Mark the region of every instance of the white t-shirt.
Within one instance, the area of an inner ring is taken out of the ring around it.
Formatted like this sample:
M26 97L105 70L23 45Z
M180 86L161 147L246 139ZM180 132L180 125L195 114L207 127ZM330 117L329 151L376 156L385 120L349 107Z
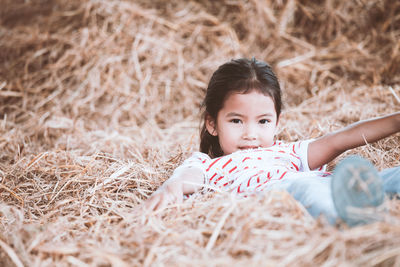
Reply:
M284 143L280 141L276 141L271 147L237 151L229 155L211 159L208 155L200 152L196 152L179 167L177 169L189 167L197 167L203 171L205 180L205 184L242 195L246 195L258 192L268 188L272 189L275 184L287 179L307 177L325 177L331 174L325 171L326 166L323 166L317 170L310 170L308 163L308 146L311 140L288 143Z

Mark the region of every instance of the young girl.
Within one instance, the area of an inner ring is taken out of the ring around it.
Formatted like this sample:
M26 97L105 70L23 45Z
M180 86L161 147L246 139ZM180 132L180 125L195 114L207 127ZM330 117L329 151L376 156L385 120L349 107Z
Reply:
M201 132L200 152L195 153L174 171L173 175L145 202L148 210L160 209L171 203L181 203L185 194L190 194L200 189L205 185L222 189L241 196L246 196L269 190L286 190L307 209L309 213L315 217L324 215L332 225L339 217L351 226L372 221L368 207L378 207L383 201L385 192L400 194L400 167L385 170L379 174L369 162L359 157L350 157L339 163L332 175L325 171L325 165L346 150L374 142L400 131L400 112L386 116L353 124L341 130L328 134L317 139L287 143L274 140L282 107L280 86L276 77L268 64L252 59L237 59L224 64L215 71L210 80L203 105L205 109L203 118L204 122Z

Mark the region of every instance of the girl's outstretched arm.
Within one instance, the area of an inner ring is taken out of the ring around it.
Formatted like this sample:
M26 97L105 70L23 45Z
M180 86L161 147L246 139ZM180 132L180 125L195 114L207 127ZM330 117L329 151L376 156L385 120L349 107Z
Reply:
M171 177L161 186L146 200L145 205L146 210L151 211L159 210L165 208L168 204L175 203L182 203L184 194L189 194L199 190L203 186L204 182L204 175L202 170L198 168L190 166L182 166L177 168Z
M342 153L349 149L355 148L366 144L374 142L389 136L398 132L400 132L400 111L386 116L358 122L350 125L340 130L325 135L315 140L309 144L308 153L308 162L310 169L314 169L326 164Z

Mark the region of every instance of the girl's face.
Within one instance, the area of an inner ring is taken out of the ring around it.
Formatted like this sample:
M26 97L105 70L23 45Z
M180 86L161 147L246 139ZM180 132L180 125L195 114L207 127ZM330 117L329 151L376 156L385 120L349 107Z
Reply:
M230 154L238 150L251 149L262 147L269 147L273 145L278 121L274 103L271 97L265 95L255 90L245 93L233 93L226 99L222 108L218 113L216 121L209 116L206 117L206 127L208 132L212 135L217 136L224 155Z

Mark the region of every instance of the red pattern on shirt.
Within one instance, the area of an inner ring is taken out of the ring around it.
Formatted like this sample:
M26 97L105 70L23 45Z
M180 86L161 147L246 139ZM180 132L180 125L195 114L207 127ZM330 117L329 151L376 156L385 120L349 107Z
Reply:
M232 161L231 157L222 167L223 170L231 161L232 163Z
M299 171L299 167L293 162L290 163L294 166L297 171Z
M237 170L237 166L233 167L229 172L230 173L232 173L236 168Z
M249 159L252 159L250 157L246 157L241 161L244 162Z
M287 171L286 171L280 176L279 180L281 180L287 173Z
M209 179L209 182L211 182L213 178L217 175L217 173L213 173L215 174Z
M218 162L222 157L221 157L219 158L218 158L211 163L208 168L207 170L206 168L206 172L208 172L212 166Z

